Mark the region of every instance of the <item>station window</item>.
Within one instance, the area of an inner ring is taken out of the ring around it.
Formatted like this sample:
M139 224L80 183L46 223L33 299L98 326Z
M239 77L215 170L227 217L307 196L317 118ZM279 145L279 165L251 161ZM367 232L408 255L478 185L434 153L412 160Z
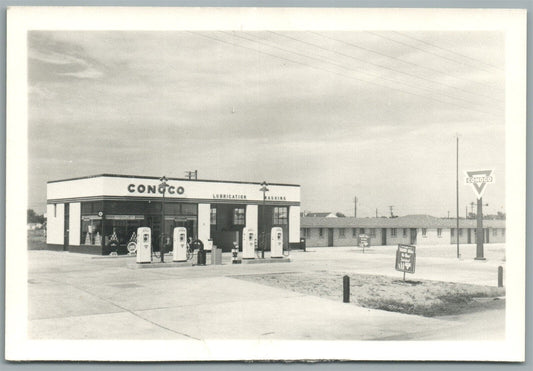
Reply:
M422 236L425 237L427 236L427 229L426 228L422 228Z
M495 227L493 230L493 236L497 236L497 230Z
M371 228L370 231L370 237L375 237L376 235L376 230L375 228Z
M217 209L215 208L211 208L210 211L210 224L212 225L216 225Z
M233 218L233 224L236 225L244 225L245 223L245 209L243 208L236 208L234 209Z
M360 230L360 234L365 234L365 228L361 228Z
M273 214L273 225L287 225L288 223L288 218L287 207L274 207Z
M463 232L462 234L463 230L460 228L458 231L458 236L462 236Z
M81 244L86 245L96 245L101 246L102 230L102 220L82 219L81 234Z
M408 229L407 228L403 228L403 237L407 237L407 233Z
M323 228L319 228L319 237L322 238L323 238Z
M340 228L339 231L339 237L341 238L345 238L345 230L344 228Z
M352 228L352 237L357 237L357 228Z
M396 237L397 235L397 229L395 228L391 228L391 237Z
M438 237L442 237L442 230L443 229L439 228L437 230L437 235Z

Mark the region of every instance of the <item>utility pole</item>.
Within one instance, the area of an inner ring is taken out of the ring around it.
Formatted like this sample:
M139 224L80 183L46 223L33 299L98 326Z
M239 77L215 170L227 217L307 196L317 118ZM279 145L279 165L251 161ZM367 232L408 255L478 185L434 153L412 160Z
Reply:
M375 217L378 218L378 210L376 207L375 213Z
M198 171L196 170L192 171L185 171L186 178L187 176L189 180L193 179L194 176L194 180L197 180L197 177Z
M457 133L456 135L456 244L457 256L458 260L460 258L459 243L459 137Z
M390 217L393 218L394 216L393 211L393 207L395 206L391 205L389 206L390 212Z
M354 198L354 218L358 217L357 216L357 202L358 200L356 196Z

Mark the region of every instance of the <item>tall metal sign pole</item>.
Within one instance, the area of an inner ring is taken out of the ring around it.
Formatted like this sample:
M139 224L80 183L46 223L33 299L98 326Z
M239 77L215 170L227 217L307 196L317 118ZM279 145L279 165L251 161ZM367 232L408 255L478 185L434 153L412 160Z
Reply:
M482 205L482 197L488 183L494 183L493 170L479 170L475 171L467 171L465 180L467 184L471 184L477 197L477 217L476 240L476 256L475 260L485 260L484 255L484 249L483 242L484 238Z
M162 196L161 219L161 228L160 249L160 255L161 263L164 263L164 255L165 233L165 195L167 184L167 180L166 176L162 176L164 177L160 178L161 183L159 186L160 193L162 187Z
M262 242L261 253L261 257L264 258L264 253L266 241L266 221L265 217L266 199L266 192L269 191L267 182L263 181L261 184L262 188L259 190L263 192L263 202L262 215L263 223Z

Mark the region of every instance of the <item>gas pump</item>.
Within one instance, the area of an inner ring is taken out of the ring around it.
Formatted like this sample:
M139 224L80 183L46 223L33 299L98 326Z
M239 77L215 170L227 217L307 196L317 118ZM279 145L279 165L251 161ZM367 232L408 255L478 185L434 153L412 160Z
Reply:
M185 227L175 227L173 234L173 261L176 262L183 261L187 261L187 231Z
M272 227L271 232L271 244L270 242L271 250L271 258L282 258L283 256L283 231L281 227Z
M151 229L148 227L139 227L137 230L137 248L136 263L151 263Z
M245 259L254 259L255 257L255 245L256 237L255 232L253 229L249 228L244 228L243 231L243 235L242 239L243 241L242 254L242 258Z

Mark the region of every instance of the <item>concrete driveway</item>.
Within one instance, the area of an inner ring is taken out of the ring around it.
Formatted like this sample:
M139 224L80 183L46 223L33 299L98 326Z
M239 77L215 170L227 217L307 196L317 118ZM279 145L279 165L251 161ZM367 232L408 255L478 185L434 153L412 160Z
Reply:
M231 265L229 254L224 254L223 265L135 269L135 257L96 257L65 252L29 251L28 291L29 295L29 337L33 339L184 339L192 340L221 339L245 340L266 339L305 340L481 340L502 339L505 334L505 310L495 310L461 316L430 318L369 309L242 280L232 277L245 274L322 271L380 274L401 277L401 273L394 270L394 247L374 247L362 253L359 248L319 248L292 252L290 263L274 264ZM497 285L497 266L506 264L503 258L504 246L492 246L486 262L475 261L467 255L474 247L464 247L462 260L454 258L449 246L418 249L416 279L430 279L488 285Z

